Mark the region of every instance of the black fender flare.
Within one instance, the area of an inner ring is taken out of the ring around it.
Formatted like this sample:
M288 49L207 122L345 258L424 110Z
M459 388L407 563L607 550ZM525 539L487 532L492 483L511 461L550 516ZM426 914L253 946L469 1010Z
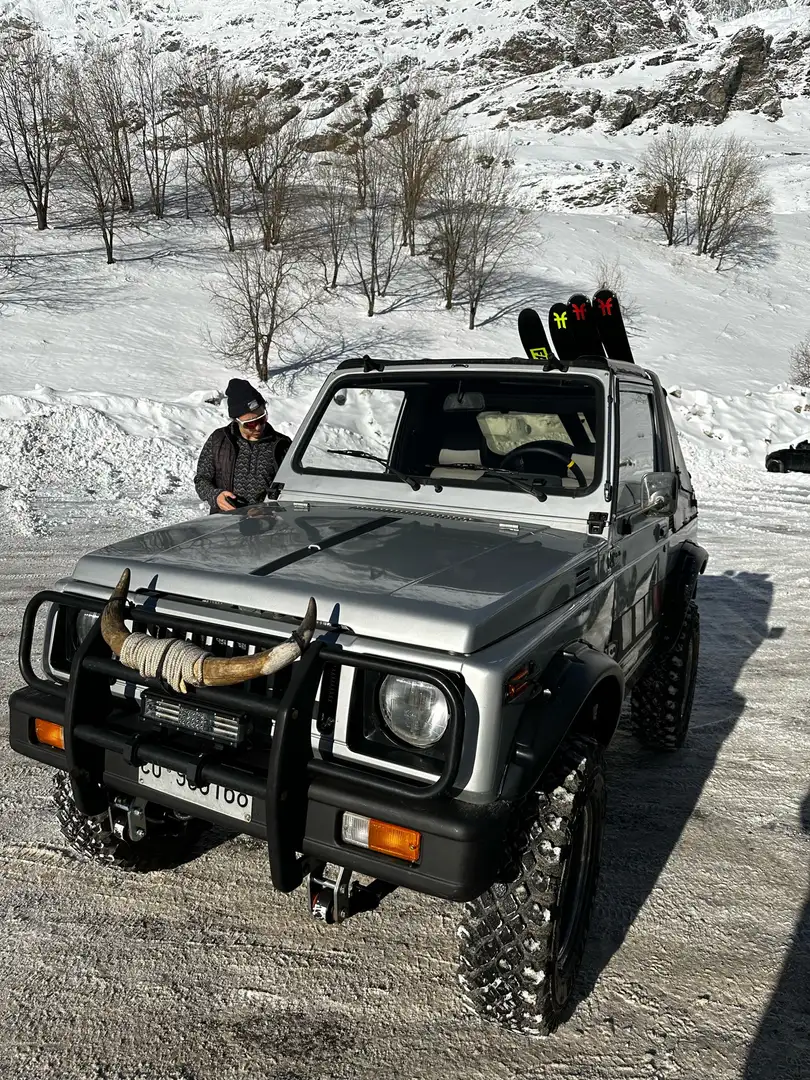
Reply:
M505 800L519 799L532 792L590 699L606 706L595 721L591 716L583 730L588 730L605 746L610 742L619 722L625 687L624 673L618 663L606 654L583 642L578 642L556 654L539 677L536 695L527 704L518 725L499 794Z
M689 605L695 595L699 576L705 571L709 557L708 552L694 540L686 540L681 544L675 565L668 576L664 592L664 600L658 654L668 652L676 643L683 627Z

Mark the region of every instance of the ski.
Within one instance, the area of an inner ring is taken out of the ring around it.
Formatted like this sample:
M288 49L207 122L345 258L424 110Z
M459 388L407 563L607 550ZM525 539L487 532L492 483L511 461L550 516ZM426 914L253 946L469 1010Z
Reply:
M545 370L561 366L559 361L552 351L542 320L537 312L531 308L524 308L518 315L518 330L522 346L528 358L532 360L543 361Z
M595 323L606 354L611 359L633 363L634 361L618 299L610 289L601 289L594 294L592 305Z
M602 343L595 320L590 299L585 294L575 293L569 298L567 306L569 317L568 321L575 347L578 351L578 356L596 356L601 357L605 355Z
M571 327L571 317L567 305L563 303L555 303L549 310L548 320L551 340L562 363L568 365L576 361L579 354L576 343L576 339Z

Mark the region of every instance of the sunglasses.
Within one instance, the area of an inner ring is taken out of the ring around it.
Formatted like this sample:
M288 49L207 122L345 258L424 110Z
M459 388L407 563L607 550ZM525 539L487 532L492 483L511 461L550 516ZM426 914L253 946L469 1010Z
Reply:
M240 427L248 429L252 429L257 428L263 425L267 416L266 411L257 416L247 421L237 420Z

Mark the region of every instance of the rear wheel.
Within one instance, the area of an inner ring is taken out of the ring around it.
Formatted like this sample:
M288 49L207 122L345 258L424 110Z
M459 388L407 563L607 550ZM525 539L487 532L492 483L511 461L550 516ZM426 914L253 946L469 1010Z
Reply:
M60 828L71 850L88 859L127 870L144 871L170 868L184 862L208 824L196 819L187 818L152 804L147 804L147 831L143 839L136 841L129 837L125 828L120 833L113 828L109 810L97 815L86 815L79 810L76 804L69 774L60 771L54 776L53 796Z
M522 1034L539 1036L551 1033L567 1014L585 946L598 875L606 804L603 749L594 739L575 735L566 742L537 792L526 799L518 809L512 832L508 864L502 878L477 899L466 904L458 932L460 956L459 977L462 988L481 1017Z
M699 655L700 633L699 611L696 602L690 601L682 628L673 648L661 658L653 661L650 669L634 687L631 699L632 724L637 735L644 745L652 749L675 750L683 746L688 730L693 703Z

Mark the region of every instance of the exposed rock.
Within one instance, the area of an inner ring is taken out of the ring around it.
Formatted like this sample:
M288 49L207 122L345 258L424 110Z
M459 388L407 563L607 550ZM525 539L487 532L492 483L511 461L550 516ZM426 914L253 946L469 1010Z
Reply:
M554 120L553 130L558 131L573 127L591 126L584 118L585 114L579 111L584 108L591 115L591 119L601 100L601 93L593 89L550 88L542 91L528 100L511 107L506 111L509 118L517 122L537 120Z
M303 79L292 77L287 79L277 88L277 92L280 97L284 99L289 99L298 95L304 87Z
M637 104L633 97L627 93L617 93L603 96L599 111L599 118L605 121L611 130L618 131L626 127L636 119L639 115Z
M342 132L332 130L312 135L302 140L300 144L303 150L308 153L334 152L340 150L348 149L350 142Z
M482 53L480 58L485 67L505 67L520 75L538 74L551 69L564 60L571 49L558 38L543 31L527 31L515 35L498 47L490 49Z

